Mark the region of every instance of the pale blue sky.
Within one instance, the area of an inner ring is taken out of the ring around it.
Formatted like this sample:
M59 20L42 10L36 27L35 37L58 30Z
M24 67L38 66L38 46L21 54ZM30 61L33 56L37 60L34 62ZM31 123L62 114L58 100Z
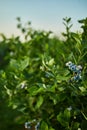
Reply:
M16 34L16 36L19 32L16 28L17 20L16 22L16 17L21 17L22 21L25 22L30 21L32 22L32 26L36 28L37 29L51 30L59 34L61 32L64 30L64 25L61 23L63 22L62 19L67 16L72 18L72 23L74 24L72 29L75 30L79 30L79 25L77 21L77 20L82 19L86 17L87 17L87 0L0 0L0 33L3 33L9 36L12 34Z

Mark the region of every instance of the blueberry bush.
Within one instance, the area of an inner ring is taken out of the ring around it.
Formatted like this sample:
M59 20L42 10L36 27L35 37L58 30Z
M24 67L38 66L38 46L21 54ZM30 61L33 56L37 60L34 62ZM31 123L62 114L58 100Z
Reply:
M63 23L66 29L66 32L62 33L66 40L61 40L55 36L51 36L52 32L50 30L49 32L38 30L33 29L31 24L29 21L24 27L20 19L18 16L17 21L18 21L17 28L21 31L24 38L24 42L20 40L20 36L8 38L3 34L0 34L0 36L2 39L0 42L0 110L0 129L7 130L25 130L23 129L30 130L87 130L87 18L79 21L83 30L81 33L77 32L71 32L72 23L71 25L71 18L67 18L67 17L63 19Z

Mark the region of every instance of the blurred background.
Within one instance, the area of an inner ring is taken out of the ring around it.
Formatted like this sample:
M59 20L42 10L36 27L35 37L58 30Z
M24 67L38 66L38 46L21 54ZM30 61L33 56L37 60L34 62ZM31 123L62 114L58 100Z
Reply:
M79 24L77 24L77 20L79 20L84 18L87 16L86 11L87 13L87 0L14 0L7 0L9 1L4 0L0 0L0 33L2 33L6 34L7 37L11 36L12 34L16 35L20 34L20 31L17 30L16 25L17 24L16 17L20 17L22 20L22 22L26 23L27 21L31 21L32 23L32 25L35 29L48 30L46 31L50 30L54 32L55 34L60 36L61 32L65 31L64 30L64 27L62 23L62 19L67 16L72 18L72 22L74 25L72 28L73 32L74 31L80 30Z

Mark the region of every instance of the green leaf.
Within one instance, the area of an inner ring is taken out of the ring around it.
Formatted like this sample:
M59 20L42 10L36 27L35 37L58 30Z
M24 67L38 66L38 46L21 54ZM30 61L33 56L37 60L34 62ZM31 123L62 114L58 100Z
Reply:
M68 122L66 122L65 118L64 120L64 115L61 111L57 116L57 119L60 124L65 127L68 126Z
M49 77L54 77L54 75L50 72L46 71L46 77L51 78Z
M46 122L42 121L41 126L41 130L48 130L48 126Z
M61 92L64 91L65 88L62 86L63 87L58 86L58 90Z
M80 88L79 86L80 91L82 92L86 92L86 88L81 86Z
M29 64L29 58L27 57L25 57L24 60L20 60L18 61L14 59L11 59L10 63L10 67L15 70L18 70L23 71Z
M10 64L11 69L17 69L18 70L20 66L16 60L15 59L11 59Z
M67 127L69 126L70 115L70 111L66 109L63 114L61 111L58 116L57 114L57 119L62 126Z
M70 22L71 20L71 18L67 18L67 22Z
M41 96L39 96L37 100L37 103L35 107L37 109L39 109L43 102L43 97Z
M68 70L64 70L64 76L65 76L69 75L70 71Z
M85 119L86 120L87 120L87 116L81 111L82 114Z
M29 57L25 57L25 59L24 60L20 62L20 70L24 71L23 70L29 65Z
M54 128L50 127L49 130L56 130Z
M18 19L16 20L20 22L21 20L21 18L20 17L15 18Z
M48 63L49 66L52 66L54 63L54 59L52 58Z
M39 93L43 92L44 90L44 88L35 86L31 86L33 87L28 88L28 90L30 94L30 95L34 96L38 94Z
M61 83L62 81L66 81L70 78L67 77L58 75L57 78L58 82Z
M72 129L74 130L78 130L80 123L78 122L74 122L73 126L72 124Z
M28 90L30 94L30 95L35 96L37 94L38 88L35 86L31 86L33 87L28 88Z
M64 117L67 122L69 122L70 118L70 111L67 109L65 109L64 113Z
M6 89L6 92L9 96L10 98L12 95L12 90L8 89L4 84L4 88Z

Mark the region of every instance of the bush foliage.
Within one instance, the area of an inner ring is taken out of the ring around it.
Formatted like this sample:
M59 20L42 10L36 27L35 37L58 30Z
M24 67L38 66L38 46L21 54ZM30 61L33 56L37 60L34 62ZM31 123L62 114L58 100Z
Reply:
M25 123L25 129L51 130L87 130L87 18L79 21L82 25L83 33L75 33L70 31L72 26L71 22L71 18L64 17L63 22L66 28L66 32L62 33L66 40L60 40L56 37L51 37L51 32L41 31L33 29L29 21L25 27L21 24L21 20L18 16L18 23L17 27L21 30L25 40L24 42L21 41L19 36L15 37L7 38L2 34L0 34L2 38L0 42L0 101L0 129L7 130L22 130ZM83 68L80 71L80 78L76 77L79 74L74 70L78 70L78 66L81 66ZM65 63L70 63L69 60L74 65L68 68ZM76 67L73 71L71 67Z

